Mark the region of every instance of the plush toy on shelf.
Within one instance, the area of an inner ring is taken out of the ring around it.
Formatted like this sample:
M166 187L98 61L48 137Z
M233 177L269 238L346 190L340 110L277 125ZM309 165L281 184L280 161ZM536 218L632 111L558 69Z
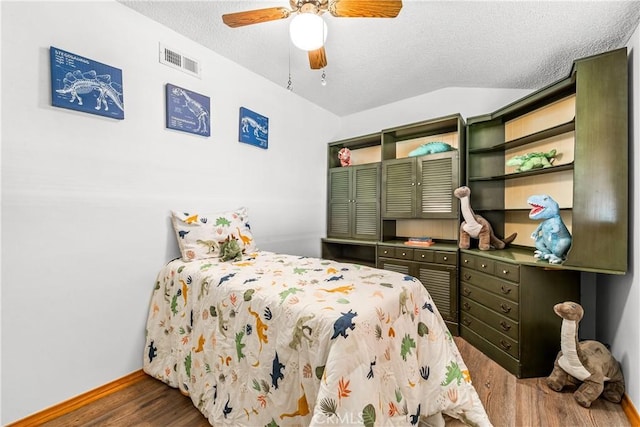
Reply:
M344 148L340 149L338 153L338 158L342 167L349 166L351 165L351 152L348 148L344 147Z
M421 145L415 149L408 153L409 157L423 156L423 155L439 153L443 152L452 151L453 147L449 144L443 142L437 141L433 141Z
M470 246L470 238L478 239L478 249L483 250L489 250L492 248L499 249L503 249L517 237L517 232L504 239L500 239L496 236L490 223L483 217L474 213L470 204L470 198L471 190L465 185L454 190L454 196L461 200L461 211L465 220L461 223L460 230L459 247L467 250Z
M530 219L542 221L531 235L531 238L535 240L535 246L534 257L540 259L548 260L549 264L558 264L563 262L572 244L572 238L560 215L560 211L558 203L548 194L529 196L527 202L532 208L529 214Z
M548 152L539 152L529 153L522 155L517 155L513 157L506 162L506 166L517 166L514 172L525 172L534 169L551 167L556 157L557 149L553 149Z
M619 363L602 343L592 340L578 341L578 325L584 314L582 306L574 302L568 301L554 305L553 311L562 318L561 337L561 350L557 355L552 373L547 377L547 386L558 393L567 385L578 387L574 394L575 400L582 406L588 408L601 394L606 400L616 403L620 402L625 390L624 378Z

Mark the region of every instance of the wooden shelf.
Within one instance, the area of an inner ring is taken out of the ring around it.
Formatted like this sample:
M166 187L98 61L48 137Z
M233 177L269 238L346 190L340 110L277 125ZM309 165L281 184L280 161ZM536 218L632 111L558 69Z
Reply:
M493 146L473 149L469 149L469 154L475 154L495 152L503 151L509 149L515 148L559 135L570 132L575 130L575 118L573 120L545 130L513 140L499 143Z
M528 177L545 174L564 171L571 170L574 168L574 163L572 162L567 164L545 168L533 169L529 171L508 174L491 176L487 177L470 177L468 180L471 182L483 181L506 180L518 178Z
M563 218L572 235L572 244L562 268L606 273L623 274L627 271L628 203L628 59L626 49L622 48L575 61L570 75L562 80L490 114L467 119L467 182L471 189L471 204L489 220L498 235L507 235L517 230L519 238L513 244L530 243L519 235L526 233L530 227L526 218L526 199L533 194L548 194L559 204ZM519 172L507 163L511 158L537 152L546 153L556 149L556 157L551 167Z

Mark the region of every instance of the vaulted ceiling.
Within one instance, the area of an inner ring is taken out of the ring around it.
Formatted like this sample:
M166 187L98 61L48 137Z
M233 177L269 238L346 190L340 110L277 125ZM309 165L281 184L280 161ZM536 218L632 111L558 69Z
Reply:
M323 15L328 28L326 48L328 65L322 70L310 70L307 53L294 47L289 40L290 18L235 28L224 25L220 16L228 13L277 6L289 7L289 1L170 1L118 0L123 4L285 88L290 74L294 93L339 116L343 116L448 87L469 87L539 89L568 75L573 60L625 46L640 20L640 1L433 1L405 0L397 18L337 18L327 13ZM323 70L326 75L326 86L321 84Z

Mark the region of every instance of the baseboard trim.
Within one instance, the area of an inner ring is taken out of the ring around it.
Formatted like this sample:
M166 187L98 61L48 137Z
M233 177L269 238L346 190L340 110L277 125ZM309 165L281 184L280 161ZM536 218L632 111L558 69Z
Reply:
M640 416L638 412L631 401L626 393L623 396L621 403L622 408L629 421L631 426L636 427L640 427Z
M10 424L6 427L19 427L36 426L55 419L71 412L81 407L138 382L147 376L142 369L128 375L92 390L48 408Z

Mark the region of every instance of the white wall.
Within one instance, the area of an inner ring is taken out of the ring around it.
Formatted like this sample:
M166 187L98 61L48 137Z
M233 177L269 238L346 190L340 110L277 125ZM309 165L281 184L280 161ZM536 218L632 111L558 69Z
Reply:
M340 119L112 0L97 2L1 2L2 34L2 394L2 424L19 419L138 370L142 365L146 313L157 270L178 253L168 216L170 209L225 210L247 205L259 248L318 257L325 228L326 146L339 126ZM49 45L123 69L125 120L120 121L50 106ZM168 82L211 97L212 137L204 138L165 129L164 86ZM269 150L238 143L238 115L241 105L269 117ZM202 62L202 81L158 63L159 41Z
M640 191L638 184L640 180L640 104L640 30L637 28L627 45L629 57L629 80L630 84L629 101L629 171L630 175L629 184L629 216L630 220L629 235L629 268L626 276L597 275L597 339L611 345L612 354L621 362L627 388L626 392L636 409L640 411L640 327L640 276L640 265L638 255L640 251Z

